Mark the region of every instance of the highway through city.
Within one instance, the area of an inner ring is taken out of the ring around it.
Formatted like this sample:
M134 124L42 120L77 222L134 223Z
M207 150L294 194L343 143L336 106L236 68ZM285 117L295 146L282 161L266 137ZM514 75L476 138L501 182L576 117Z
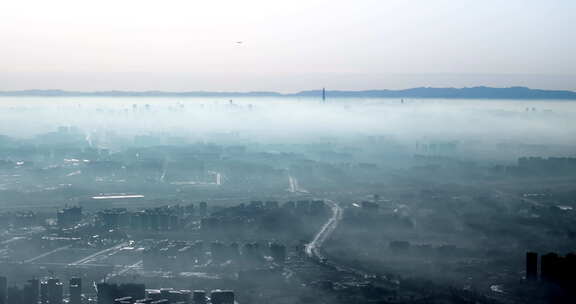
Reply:
M335 230L342 218L342 208L335 202L329 199L323 199L325 203L331 207L332 215L316 234L312 240L305 247L305 252L308 257L315 258L321 262L324 258L319 250L324 243L324 242L329 239L332 234ZM294 177L289 175L288 178L289 186L288 191L292 193L309 194L309 192L300 187L298 180Z
M379 274L368 272L364 270L339 263L333 260L329 260L322 252L322 247L327 240L331 237L341 221L343 216L343 209L338 203L329 199L324 199L324 202L330 206L332 211L332 215L320 229L311 241L305 247L305 254L311 259L316 261L325 266L342 274L351 275L361 278L371 278L373 279L378 278L381 283L386 283L392 288L397 288L399 283L397 280L390 280L387 276Z
M332 214L326 223L325 223L314 237L312 241L305 246L305 251L307 256L318 259L321 262L324 258L320 250L325 241L328 240L337 227L342 218L343 209L337 203L333 201L328 199L324 199L324 202L331 207Z
M320 229L315 235L311 242L305 245L305 254L310 258L319 262L324 265L345 273L353 274L357 276L365 278L370 277L379 277L387 283L397 284L397 283L389 280L384 276L371 273L345 265L340 264L333 261L328 261L328 258L323 254L321 249L324 244L332 235L340 223L343 217L343 210L339 203L324 197L323 201L330 206L332 214L328 220L324 223ZM297 179L291 176L289 182L291 188L298 185ZM299 192L297 187L294 192ZM307 192L300 192L310 194Z

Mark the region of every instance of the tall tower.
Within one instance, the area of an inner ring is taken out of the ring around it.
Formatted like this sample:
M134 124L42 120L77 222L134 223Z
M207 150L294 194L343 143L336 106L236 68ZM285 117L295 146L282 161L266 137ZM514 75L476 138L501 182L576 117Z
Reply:
M325 102L326 98L326 92L324 87L322 90L322 102Z

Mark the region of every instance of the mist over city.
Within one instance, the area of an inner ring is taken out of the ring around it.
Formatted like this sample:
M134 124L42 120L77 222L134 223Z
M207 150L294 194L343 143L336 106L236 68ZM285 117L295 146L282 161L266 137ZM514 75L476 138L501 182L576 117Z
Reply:
M567 0L544 1L400 0L378 1L215 1L211 2L134 0L85 3L67 0L44 1L24 0L0 6L0 242L0 304L365 304L455 304L576 303L576 91L574 21L575 4Z

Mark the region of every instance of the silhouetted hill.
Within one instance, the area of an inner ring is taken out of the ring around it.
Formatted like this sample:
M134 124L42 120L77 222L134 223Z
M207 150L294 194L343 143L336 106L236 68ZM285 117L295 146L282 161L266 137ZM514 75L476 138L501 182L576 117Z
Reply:
M439 88L421 87L402 90L377 90L355 91L329 91L326 93L328 97L351 97L374 98L442 98L483 99L563 99L576 100L576 92L570 91L546 90L531 89L524 87L497 88L487 87L455 88ZM321 90L305 91L295 94L299 96L321 96Z
M399 90L329 91L325 92L328 98L410 98L449 98L472 99L549 99L576 100L576 92L563 90L542 90L523 87L497 88L487 87L457 88L436 88L424 87ZM321 98L322 90L313 90L287 94L283 94L275 92L214 92L204 91L182 92L148 91L102 91L88 92L53 90L23 90L19 91L0 91L0 96L62 96L123 97L316 97Z

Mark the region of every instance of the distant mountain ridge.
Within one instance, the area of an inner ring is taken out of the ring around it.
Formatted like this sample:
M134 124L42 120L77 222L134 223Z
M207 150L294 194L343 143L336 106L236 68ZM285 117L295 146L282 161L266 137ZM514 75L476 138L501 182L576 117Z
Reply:
M576 92L565 90L550 90L532 89L525 87L496 88L492 87L479 86L477 87L453 88L442 88L422 87L400 90L379 90L343 91L338 90L326 91L327 98L435 98L458 99L543 99L576 100ZM98 91L90 92L55 90L22 90L18 91L0 91L0 96L8 96L71 97L75 96L98 97L318 97L322 97L322 90L313 90L284 94L276 92L261 91L249 92L224 92L202 91L178 92L154 91Z
M423 87L400 90L377 90L355 91L331 91L326 93L328 96L341 97L405 98L432 98L493 99L561 99L576 100L576 92L564 90L548 90L532 89L524 87L497 88L480 86L479 87L459 88L439 88ZM319 96L322 90L306 91L297 94L301 96Z

